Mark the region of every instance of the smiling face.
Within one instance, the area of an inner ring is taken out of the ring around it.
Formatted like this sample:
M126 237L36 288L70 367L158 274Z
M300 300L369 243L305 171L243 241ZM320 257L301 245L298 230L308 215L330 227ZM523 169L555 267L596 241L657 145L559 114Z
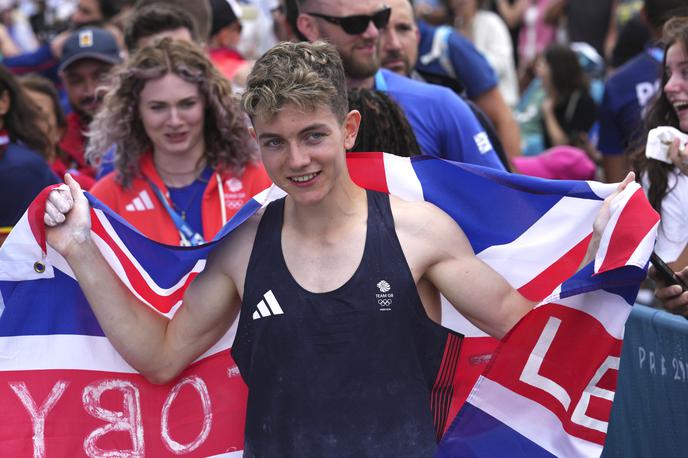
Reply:
M266 170L273 182L289 194L294 201L301 205L310 205L320 203L332 193L337 184L350 182L345 157L345 150L353 146L360 121L360 114L356 111L349 112L341 123L329 107L322 105L315 109L305 111L295 105L291 104L285 106L275 115L268 119L259 116L253 120L254 130L261 152L262 160Z
M205 101L197 85L186 81L171 72L160 78L147 82L140 94L139 107L139 113L145 131L153 146L154 155L191 155L196 159L200 159L205 151L204 135Z
M681 131L688 133L688 55L684 46L681 42L677 42L668 48L666 56L666 65L665 69L668 79L664 87L664 91L668 100L672 105L677 115L679 122L679 127Z

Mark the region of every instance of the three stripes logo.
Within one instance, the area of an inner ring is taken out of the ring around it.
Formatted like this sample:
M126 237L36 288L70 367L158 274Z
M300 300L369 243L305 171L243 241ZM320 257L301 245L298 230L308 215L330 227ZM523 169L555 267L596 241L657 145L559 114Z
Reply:
M280 305L276 299L272 291L270 290L263 295L264 299L260 301L257 305L257 309L252 316L254 320L270 316L279 315L284 313Z
M154 205L149 195L146 190L142 190L130 203L125 206L125 210L131 212L151 210L154 209Z

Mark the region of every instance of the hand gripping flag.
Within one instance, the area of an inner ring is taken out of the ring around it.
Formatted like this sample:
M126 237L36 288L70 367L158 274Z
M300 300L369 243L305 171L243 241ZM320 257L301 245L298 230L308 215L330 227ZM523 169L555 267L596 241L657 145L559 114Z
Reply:
M616 187L592 182L547 181L424 157L409 159L374 153L356 153L347 158L353 179L366 188L389 192L407 200L426 199L443 209L460 224L478 255L530 299L544 302L507 334L494 357L491 350L498 345L484 337L465 338L456 367L461 383L444 394L452 419L481 369L486 366L457 419L442 428L447 430L437 451L440 456L487 456L514 455L599 456L609 415L625 320L651 251L657 219L637 185L631 185L612 206L612 217L602 241L594 272L590 265L572 278L585 252L593 221L604 200ZM0 250L0 397L3 401L3 420L0 424L0 456L232 456L241 454L246 389L229 354L235 327L170 385L156 386L149 384L117 355L95 320L66 262L45 243L40 202L38 198ZM167 316L172 316L180 304L184 288L204 266L205 258L216 243L266 203L285 194L273 187L250 201L209 245L193 248L167 247L146 239L90 195L93 238L120 279L140 300Z

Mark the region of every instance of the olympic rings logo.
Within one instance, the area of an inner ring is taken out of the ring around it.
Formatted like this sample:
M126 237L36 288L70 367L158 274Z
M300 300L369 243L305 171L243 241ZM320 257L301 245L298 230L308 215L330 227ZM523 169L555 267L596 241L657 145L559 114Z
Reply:
M381 306L387 307L391 306L392 302L392 299L378 299L378 304Z
M243 203L242 201L232 201L226 200L225 203L227 208L234 210L237 209L242 208L240 207L244 204Z

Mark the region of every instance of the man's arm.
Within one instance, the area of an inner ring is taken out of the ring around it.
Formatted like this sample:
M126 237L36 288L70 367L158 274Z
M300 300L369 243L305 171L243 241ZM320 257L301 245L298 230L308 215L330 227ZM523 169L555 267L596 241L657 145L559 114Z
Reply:
M488 116L493 123L506 152L510 159L521 155L520 134L519 128L512 114L511 110L507 105L497 86L495 86L473 99L474 103Z
M457 310L476 326L493 337L501 338L536 304L521 295L498 273L476 256L466 236L454 220L441 210L427 203L399 203L395 199L393 209L397 233L406 258L416 279L423 278L431 282L454 306ZM597 252L602 235L610 219L610 205L615 198L634 178L634 174L630 173L610 196L606 198L597 216L592 229L593 234L580 268L591 262Z
M173 318L169 320L138 300L122 283L109 266L97 248L90 234L89 205L78 184L68 174L65 180L70 188L54 190L50 195L46 209L47 239L49 244L66 259L72 269L104 332L113 345L128 363L153 383L164 383L172 379L218 340L227 330L238 311L237 291L231 278L226 275L216 256L209 259L207 266L186 291L183 304Z
M454 306L463 315L476 326L488 334L501 339L519 319L534 307L535 303L525 298L508 284L504 278L482 261L476 257L468 240L456 222L438 208L426 203L408 203L395 200L399 204L393 205L397 233L406 258L416 279L424 279L433 284Z

